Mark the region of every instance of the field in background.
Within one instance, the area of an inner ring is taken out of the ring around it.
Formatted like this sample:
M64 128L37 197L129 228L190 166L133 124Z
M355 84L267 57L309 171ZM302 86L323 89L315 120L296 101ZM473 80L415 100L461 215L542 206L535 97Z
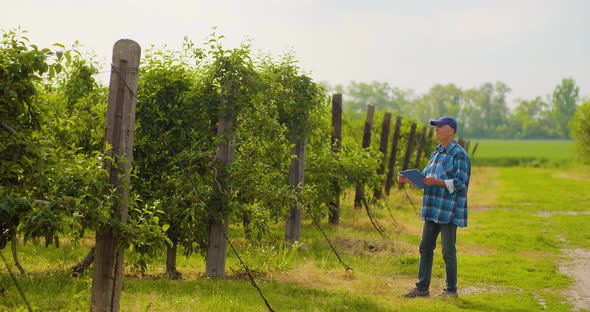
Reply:
M576 158L575 151L575 145L573 141L559 140L481 140L475 139L471 141L470 154L477 143L478 145L477 149L472 159L473 165L480 166L515 166L552 167L566 166L574 163Z

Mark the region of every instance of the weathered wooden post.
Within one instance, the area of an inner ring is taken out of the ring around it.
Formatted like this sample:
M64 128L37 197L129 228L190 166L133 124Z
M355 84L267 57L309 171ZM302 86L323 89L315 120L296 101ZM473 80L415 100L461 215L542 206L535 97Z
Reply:
M370 147L372 127L373 126L374 112L375 109L373 105L368 105L363 135L362 148L366 149ZM354 207L358 209L362 207L361 202L363 195L363 185L356 185L356 192L354 202Z
M476 142L471 154L471 157L474 157L475 154L479 144L480 143Z
M424 154L424 158L429 159L433 150L432 146L434 133L434 127L429 127L429 129L427 137L427 142L426 146L427 148L425 153Z
M235 146L236 138L234 124L237 113L227 98L222 96L220 103L220 115L217 127L217 148L213 165L215 173L211 197L208 204L209 222L209 231L206 261L206 272L208 277L223 277L225 273L226 252L227 246L226 238L227 234L229 217L229 194L231 191L228 186L227 181L228 170L231 166L233 162L235 154ZM222 88L231 88L232 99L238 94L240 85L224 82Z
M112 67L111 73L106 121L106 142L112 147L106 154L111 157L105 157L105 167L109 172L109 183L116 188L117 198L113 203L113 211L117 222L126 223L128 208L128 193L130 186L130 174L133 157L133 145L138 75L141 48L135 41L123 39L116 42L113 48ZM119 311L124 263L124 247L114 234L114 225L109 223L98 229L96 233L96 240L93 278L91 296L91 311ZM115 162L111 164L111 159Z
M342 138L342 94L334 94L332 98L332 134L331 138L332 152L335 158L340 151L342 144L341 140ZM340 186L336 178L332 183L332 200L328 203L329 209L329 223L334 224L339 224L340 195Z
M395 164L396 160L399 141L401 130L401 125L402 117L398 116L396 118L396 123L393 138L392 147L389 160L388 167L389 168L386 181L385 188L385 193L389 196L391 188L393 184L393 177L395 169Z
M420 162L426 139L426 134L427 128L425 125L422 129L420 137L418 144L417 151L414 168L422 169L420 167Z
M383 158L377 173L381 177L385 172L385 162L387 154L387 149L389 137L389 133L391 124L391 120L392 114L390 113L385 113L383 121L380 142L380 150L383 154ZM382 190L383 184L382 186L383 181L380 182L379 189L375 189L374 195L374 199L379 200L383 198Z
M411 128L410 134L409 134L407 147L402 167L402 171L408 169L411 155L413 150L414 140L414 139L416 135L416 123L412 123ZM398 186L401 188L403 187L403 183Z
M290 141L294 146L291 151L291 155L296 156L292 158L290 165L288 180L289 185L293 187L296 191L296 196L299 197L304 181L304 175L305 157L307 137L303 136L296 131L296 129L292 129L292 132L290 136ZM286 241L292 242L300 240L301 232L302 208L298 200L291 205L288 218L287 219L285 231L285 237Z

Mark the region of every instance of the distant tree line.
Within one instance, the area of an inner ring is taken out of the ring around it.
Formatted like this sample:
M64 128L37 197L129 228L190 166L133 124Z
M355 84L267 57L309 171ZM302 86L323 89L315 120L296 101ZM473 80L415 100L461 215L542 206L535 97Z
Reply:
M569 125L577 108L582 102L579 96L579 88L573 78L564 78L554 89L551 95L543 97L539 96L532 99L518 99L515 107L511 110L506 99L511 90L509 86L499 81L493 83L489 82L471 89L463 89L453 84L435 84L427 93L420 95L411 90L400 89L385 82L351 82L347 85L336 85L327 89L344 94L344 110L361 113L368 104L374 105L377 110L388 111L427 123L432 118L447 115L457 118L461 126L460 133L462 137L477 138L531 139L571 139L571 134Z

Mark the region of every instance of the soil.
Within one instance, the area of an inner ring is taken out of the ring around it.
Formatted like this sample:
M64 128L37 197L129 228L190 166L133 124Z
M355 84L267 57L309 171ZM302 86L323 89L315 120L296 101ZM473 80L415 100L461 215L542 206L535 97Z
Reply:
M560 267L560 272L570 275L574 279L575 283L567 292L567 296L575 311L590 310L590 250L580 249L571 249L563 251L568 259L567 261L562 263Z

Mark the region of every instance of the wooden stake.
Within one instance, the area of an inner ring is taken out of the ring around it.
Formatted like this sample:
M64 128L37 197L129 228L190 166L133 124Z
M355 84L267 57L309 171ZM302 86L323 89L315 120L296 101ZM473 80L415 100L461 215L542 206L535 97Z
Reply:
M392 113L385 113L382 125L381 137L380 142L380 150L383 156L380 166L377 173L381 177L385 172L385 162L387 153L387 149L389 137L389 130L390 132ZM374 199L379 200L383 198L382 191L382 185L383 181L381 181L379 188L375 190L374 195Z
M133 146L137 82L141 48L135 41L123 39L116 42L113 48L112 68L111 73L106 121L106 142L112 147L107 153L105 167L109 172L109 182L117 191L117 196L113 203L114 214L118 222L126 223L128 210L128 193L130 186L130 174L133 157ZM91 296L91 311L106 311L110 312L119 311L124 263L124 246L114 237L113 224L109 223L97 230L96 236L95 259ZM108 159L114 159L114 164Z
M395 166L397 154L397 150L401 131L401 127L402 117L398 116L396 118L395 132L394 130L392 147L389 160L388 167L389 168L386 181L385 188L385 193L389 196L391 188L393 184L393 177L395 170Z
M341 140L342 138L342 94L334 94L332 100L332 138L331 136L332 152L335 158L336 156L340 152L342 144ZM329 203L329 223L334 224L339 224L340 195L341 190L337 180L335 178L332 183L332 198Z
M368 105L366 118L363 135L362 148L366 149L370 147L371 139L371 133L373 124L374 114L375 109L373 105ZM355 197L354 202L354 207L357 209L361 209L362 205L361 203L363 195L363 186L357 185Z

